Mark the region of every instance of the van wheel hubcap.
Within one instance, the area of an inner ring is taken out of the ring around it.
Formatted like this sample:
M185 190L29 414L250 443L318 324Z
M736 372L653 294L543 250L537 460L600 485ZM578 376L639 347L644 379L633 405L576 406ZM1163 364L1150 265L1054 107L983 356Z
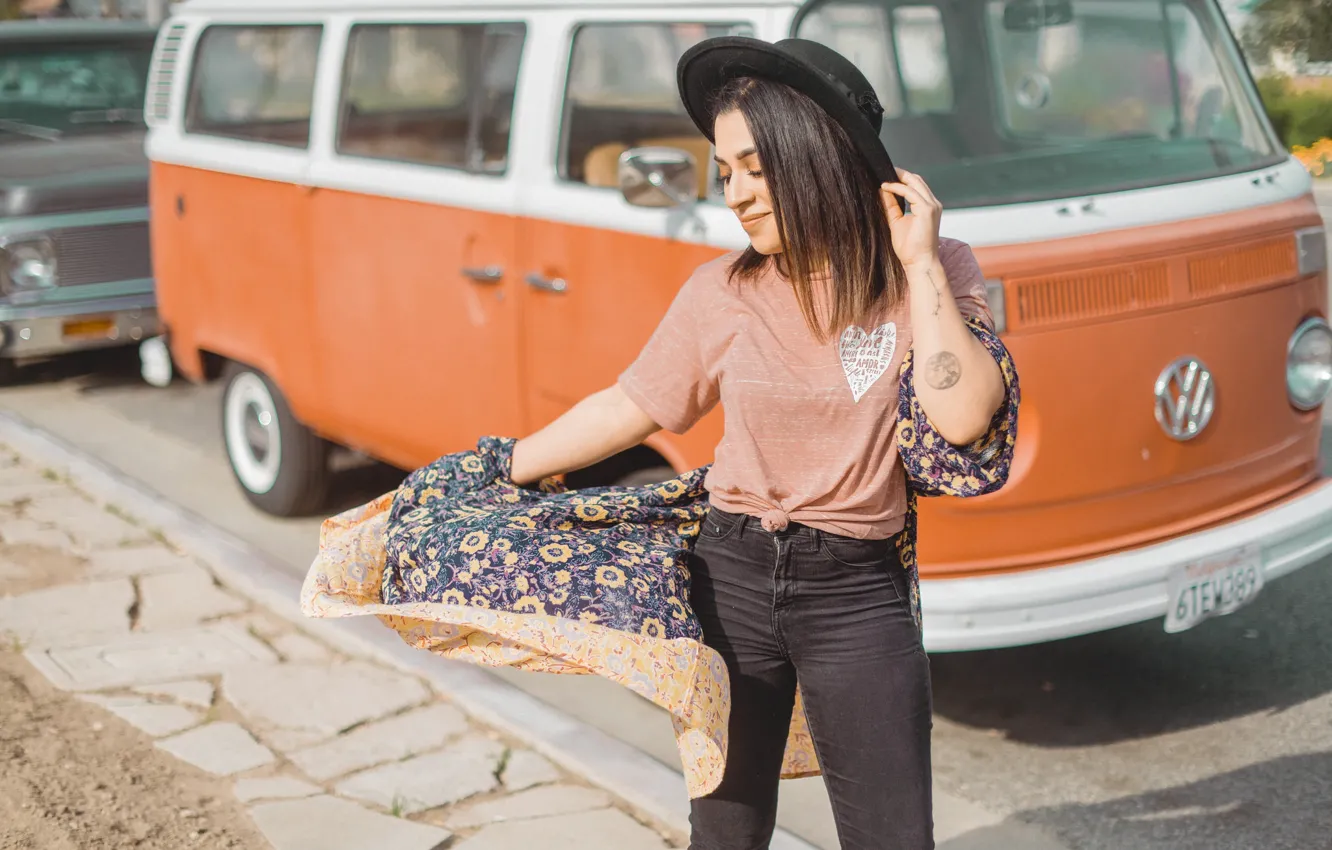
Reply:
M257 374L247 372L236 377L229 388L224 406L224 430L229 459L238 478L246 489L255 494L268 493L276 483L281 466L281 439L276 404L267 386Z

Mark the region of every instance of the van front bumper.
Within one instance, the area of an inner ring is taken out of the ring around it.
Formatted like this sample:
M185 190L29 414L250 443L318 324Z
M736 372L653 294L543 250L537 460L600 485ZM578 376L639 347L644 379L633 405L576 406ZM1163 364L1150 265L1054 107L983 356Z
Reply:
M159 333L161 325L153 298L149 295L117 297L37 306L30 308L9 308L0 315L0 357L13 359L51 356L74 351L133 343Z
M1166 616L1168 575L1174 568L1254 545L1260 552L1265 584L1332 554L1332 480L1322 479L1274 506L1225 524L1148 546L1075 563L990 576L921 580L921 591L926 651L960 651L1019 646L1087 634ZM1262 605L1261 593L1253 604Z

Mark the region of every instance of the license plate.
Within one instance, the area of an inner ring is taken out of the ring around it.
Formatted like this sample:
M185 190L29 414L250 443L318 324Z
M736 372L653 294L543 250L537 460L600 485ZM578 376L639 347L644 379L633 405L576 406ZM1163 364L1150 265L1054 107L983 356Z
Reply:
M105 339L110 337L116 326L114 319L108 318L77 320L64 322L62 330L64 338L91 339Z
M1260 553L1256 548L1246 547L1225 555L1182 565L1173 569L1168 577L1168 608L1164 627L1166 632L1172 633L1184 631L1211 617L1229 614L1253 601L1263 587L1263 573Z

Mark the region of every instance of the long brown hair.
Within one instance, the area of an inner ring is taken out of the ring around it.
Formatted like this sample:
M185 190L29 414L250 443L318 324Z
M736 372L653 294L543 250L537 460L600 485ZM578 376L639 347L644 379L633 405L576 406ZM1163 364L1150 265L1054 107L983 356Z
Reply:
M848 326L863 321L878 309L895 307L906 296L905 272L893 249L887 220L882 206L879 184L839 124L806 96L785 85L759 78L736 78L717 92L712 111L713 117L739 110L749 126L770 194L782 249L781 261L811 333L824 343ZM731 281L753 281L767 262L776 262L749 246L728 270ZM831 297L822 311L815 278L831 273Z

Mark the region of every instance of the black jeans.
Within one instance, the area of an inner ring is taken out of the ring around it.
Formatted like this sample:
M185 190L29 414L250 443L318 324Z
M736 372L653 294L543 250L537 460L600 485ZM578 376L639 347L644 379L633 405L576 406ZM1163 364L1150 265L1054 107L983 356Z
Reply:
M928 662L909 608L907 580L891 540L859 541L795 524L777 534L764 531L756 519L712 509L691 557L691 603L702 625L705 642L721 654L729 669L731 689L728 756L723 781L714 794L692 801L690 850L767 850L775 825L779 776L798 680L816 750L830 796L842 850L928 850L933 847L930 745L932 703Z

